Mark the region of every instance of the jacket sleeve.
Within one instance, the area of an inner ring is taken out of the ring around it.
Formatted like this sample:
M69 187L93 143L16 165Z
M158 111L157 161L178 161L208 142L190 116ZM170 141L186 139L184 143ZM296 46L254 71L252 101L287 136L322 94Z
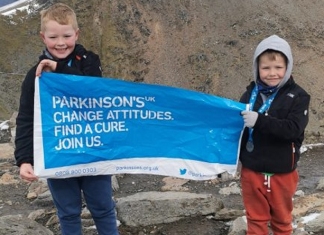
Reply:
M246 103L245 104L249 103L249 96L248 92L244 92L244 93L241 97L239 101L242 103Z
M19 110L18 115L16 121L16 130L15 147L15 151L14 153L16 161L16 165L19 166L23 163L28 163L33 164L33 127L34 105L34 93L35 73L36 69L34 68L28 72L22 84L21 88L21 92Z
M254 86L254 82L251 82L246 88L245 92L244 92L240 98L239 102L240 101L242 103L248 104L250 99L251 93L252 90Z

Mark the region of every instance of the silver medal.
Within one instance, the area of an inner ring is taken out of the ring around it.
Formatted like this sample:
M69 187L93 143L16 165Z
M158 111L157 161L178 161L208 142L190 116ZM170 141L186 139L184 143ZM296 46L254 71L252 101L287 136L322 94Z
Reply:
M254 149L254 145L252 141L248 141L246 145L246 149L248 152L252 152Z

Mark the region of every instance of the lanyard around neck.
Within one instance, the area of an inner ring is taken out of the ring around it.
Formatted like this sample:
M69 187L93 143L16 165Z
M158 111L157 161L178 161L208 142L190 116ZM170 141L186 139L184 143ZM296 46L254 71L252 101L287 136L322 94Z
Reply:
M277 89L277 91L268 97L267 99L260 108L259 107L258 113L263 113L270 108L271 104L273 101L278 91ZM258 93L259 93L257 85L256 85L253 90L250 98L249 105L249 110L252 111L257 98Z
M278 91L277 89L277 91L268 97L267 99L260 108L259 107L258 113L263 113L270 108L271 104L273 101ZM249 111L253 111L253 108L255 104L259 91L257 86L256 84L254 88L252 91L251 96L249 102ZM253 142L252 134L253 132L253 128L249 128L249 134L248 145L251 147L247 150L249 151L249 149L253 150L254 147Z

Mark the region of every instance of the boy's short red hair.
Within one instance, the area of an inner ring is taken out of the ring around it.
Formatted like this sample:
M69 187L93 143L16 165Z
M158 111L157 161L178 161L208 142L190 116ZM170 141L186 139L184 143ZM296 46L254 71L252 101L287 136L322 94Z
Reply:
M72 26L76 31L78 28L78 24L76 16L74 10L65 4L61 3L57 3L44 10L41 11L41 31L45 31L46 29L46 23L49 21L53 20L62 25L72 25Z

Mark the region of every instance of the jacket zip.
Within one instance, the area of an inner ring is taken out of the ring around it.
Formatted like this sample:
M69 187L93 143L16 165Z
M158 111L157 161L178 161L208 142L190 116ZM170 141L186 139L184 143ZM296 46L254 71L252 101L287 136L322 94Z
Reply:
M295 157L295 146L293 141L292 143L292 162L291 169L295 168L294 167Z

